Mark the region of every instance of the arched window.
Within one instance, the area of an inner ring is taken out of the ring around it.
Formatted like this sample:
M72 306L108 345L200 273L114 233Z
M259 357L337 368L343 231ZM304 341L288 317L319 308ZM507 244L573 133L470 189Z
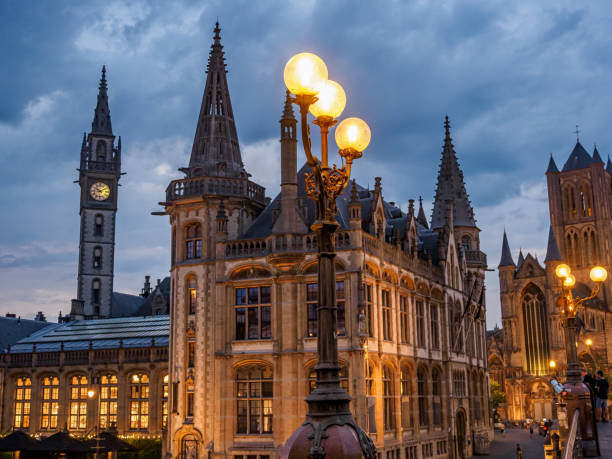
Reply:
M340 384L343 389L348 393L349 392L348 375L348 368L344 365L342 365L339 374ZM310 394L315 388L316 386L316 371L313 367L309 372L308 385L308 390Z
M384 427L385 431L391 431L395 430L395 408L394 385L393 371L386 364L383 368L383 411Z
M189 314L195 314L197 306L197 283L195 277L189 277L187 281L187 301Z
M102 267L102 248L98 246L94 248L93 253L93 268L97 269L101 269Z
M118 390L118 379L116 375L112 374L101 375L100 379L99 424L100 428L105 429L117 427Z
M592 214L591 197L590 186L586 183L582 183L579 187L579 198L581 214L584 217L590 217Z
M16 379L14 410L14 418L13 427L16 429L28 429L30 425L31 391L31 379L28 377L20 377Z
M162 382L162 401L161 408L162 430L167 430L168 424L168 412L169 380L169 376L164 374Z
M429 426L428 407L427 398L428 394L427 387L427 370L423 367L419 367L417 371L418 406L419 412L419 425L421 428L425 428Z
M198 441L195 436L190 434L183 437L181 441L181 450L180 459L198 459Z
M541 290L533 284L529 284L524 290L521 296L521 300L525 341L526 374L538 376L548 375L549 371L548 363L550 359L549 350L548 322L546 309L545 298Z
M70 379L70 391L69 414L69 430L83 430L87 428L87 401L88 381L86 375L80 375L74 376Z
M470 251L471 249L471 240L470 236L466 235L464 235L461 240L461 246L464 251Z
M201 225L198 223L192 223L185 228L185 259L196 259L201 258L202 254L202 236Z
M96 148L96 161L101 162L105 162L106 160L106 142L100 139L97 143Z
M100 292L101 284L99 279L94 279L92 282L92 302L95 306L100 304Z
M366 394L367 414L366 418L367 422L367 431L370 433L377 433L376 424L375 396L375 380L373 376L373 370L372 365L366 362Z
M130 430L148 430L149 412L149 376L146 374L139 373L141 374L132 374L129 381L130 386L129 399L130 421L129 426Z
M104 219L103 215L99 214L97 214L94 219L94 236L101 237L104 235Z
M272 409L273 393L273 376L271 367L254 365L240 367L236 373L237 420L237 433L242 434L268 434L273 432L273 413Z
M406 366L401 368L400 377L401 403L401 417L402 429L409 429L413 427L411 403L412 405L412 379L410 369Z
M46 430L53 430L57 429L58 425L59 399L59 379L55 376L49 376L42 379L41 414L41 429Z
M438 427L442 426L442 406L441 402L442 394L442 387L441 374L439 368L434 367L432 371L432 386L433 412L433 424Z

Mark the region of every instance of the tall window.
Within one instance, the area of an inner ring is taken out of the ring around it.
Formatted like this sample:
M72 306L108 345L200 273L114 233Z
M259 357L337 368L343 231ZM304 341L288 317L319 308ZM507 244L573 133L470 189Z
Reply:
M435 367L432 371L432 385L433 411L433 422L434 426L442 426L442 404L441 406L442 389L441 374L439 368Z
M306 286L306 303L307 323L306 332L308 337L317 337L317 326L318 286L315 282ZM338 336L343 336L346 334L345 319L345 298L344 281L336 281L336 288L337 320L337 332Z
M418 404L419 412L419 425L422 429L428 427L429 421L428 413L427 392L427 372L423 367L419 367L417 371Z
M424 302L421 300L417 300L416 304L417 324L417 345L422 348L426 347L425 326Z
M271 287L269 286L258 287L236 288L235 291L236 336L236 340L259 339L271 339Z
M106 429L117 426L118 391L118 379L116 375L112 374L101 375L100 382L100 403L99 408L100 412L99 419L99 428Z
M195 342L193 341L189 341L188 344L188 367L193 368L195 365Z
M95 247L93 253L93 268L98 269L102 268L102 249L99 247Z
M375 381L373 375L373 370L370 364L366 363L366 393L367 415L366 419L367 421L367 431L370 433L377 433L376 424L375 396Z
M95 217L94 222L94 236L100 237L103 236L103 231L104 219L103 215L99 214L98 213Z
M197 306L197 282L194 277L190 277L187 282L188 282L188 296L189 314L195 314Z
M348 393L349 392L348 375L348 368L342 364L339 374L340 384L343 389ZM310 393L315 389L316 385L316 372L313 367L309 373L308 384L309 384L308 388Z
M405 366L401 368L400 379L401 401L401 419L402 429L408 429L413 427L411 410L412 396L412 388L411 390L412 379L410 369Z
M367 329L369 337L374 337L373 315L374 307L374 288L372 284L366 284L366 311Z
M101 284L99 279L94 279L92 282L92 302L95 306L100 304L100 290Z
M390 431L395 430L395 411L394 384L393 371L388 367L383 365L383 405L384 409L383 413L384 419L384 425L385 431Z
M21 377L16 380L14 411L14 418L13 427L16 429L28 429L30 425L31 393L31 379L28 377Z
M101 162L105 162L106 160L106 142L102 140L101 140L97 142L96 149L96 161Z
M400 296L400 316L401 338L401 342L408 344L410 343L409 316L409 307L408 298L405 296Z
M144 430L148 429L149 411L149 378L147 374L133 374L130 378L129 406L130 412L130 430Z
M523 324L525 340L526 360L526 372L531 375L538 376L548 375L549 371L548 363L550 359L549 341L548 332L548 322L545 302L545 298L541 290L533 284L529 284L522 293L521 297L521 301L523 313Z
M88 382L87 377L83 375L72 376L70 383L69 422L69 430L84 430L87 426L87 400Z
M56 429L58 425L59 397L59 380L56 376L44 377L42 381L41 412L41 429L47 430L50 429Z
M431 331L430 335L431 339L431 345L432 349L440 349L440 343L439 320L439 308L437 304L432 303L430 307L430 325Z
M461 240L461 246L464 251L468 251L471 250L471 239L468 235L464 235Z
M465 372L462 370L453 370L453 383L454 395L460 397L465 397L466 393L465 380Z
M239 368L236 374L237 414L237 433L242 434L268 434L273 432L273 414L272 410L273 388L272 368L268 367L257 366L253 365Z
M185 228L185 259L196 259L201 258L202 254L202 236L201 225L198 223L192 223Z
M168 426L168 409L169 387L169 376L165 375L163 378L162 389L162 407L161 411L162 423L162 430L166 430Z
M382 290L381 293L382 311L383 339L391 341L391 315L390 292L387 290Z

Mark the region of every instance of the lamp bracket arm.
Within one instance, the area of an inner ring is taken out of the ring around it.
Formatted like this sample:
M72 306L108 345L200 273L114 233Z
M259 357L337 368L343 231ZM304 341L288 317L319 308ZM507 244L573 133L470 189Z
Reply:
M312 154L311 146L310 129L308 122L308 114L309 106L314 102L306 97L303 96L294 98L294 102L300 106L301 121L302 141L307 160L307 164L312 168L316 167L319 162L318 158ZM315 102L317 99L313 98Z

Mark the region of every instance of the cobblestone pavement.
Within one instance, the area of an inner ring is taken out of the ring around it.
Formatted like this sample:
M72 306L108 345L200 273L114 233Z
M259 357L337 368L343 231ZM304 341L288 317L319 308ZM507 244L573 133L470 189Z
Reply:
M488 457L493 457L503 459L516 459L516 445L520 443L523 453L523 459L544 459L544 438L536 433L535 431L531 439L528 429L518 428L506 428L504 435L496 431L494 439L490 446Z
M599 440L600 446L601 458L605 458L612 459L612 421L607 423L597 423L598 429Z

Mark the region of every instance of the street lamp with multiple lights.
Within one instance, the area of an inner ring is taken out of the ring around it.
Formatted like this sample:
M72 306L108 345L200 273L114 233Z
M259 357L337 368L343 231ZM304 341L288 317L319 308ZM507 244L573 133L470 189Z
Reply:
M334 127L346 104L346 96L343 89L337 82L328 79L328 70L322 59L312 53L301 53L292 57L287 63L284 70L284 80L288 90L293 96L292 101L300 108L302 141L307 163L313 171L305 176L307 195L315 202L316 212L315 223L310 227L317 234L318 248L318 284L319 296L317 312L318 337L317 342L316 389L307 397L308 411L305 421L286 442L280 456L286 458L332 459L337 457L374 459L377 452L372 441L354 421L349 407L350 397L340 385L337 337L337 314L335 283L335 260L334 235L339 225L336 220L337 213L336 200L349 183L353 160L360 158L370 141L371 134L368 125L359 118L348 118L339 123L334 132L342 167L330 166L328 154L328 131ZM310 130L308 119L309 112L316 118L312 123L319 127L321 138L321 160L312 154Z

